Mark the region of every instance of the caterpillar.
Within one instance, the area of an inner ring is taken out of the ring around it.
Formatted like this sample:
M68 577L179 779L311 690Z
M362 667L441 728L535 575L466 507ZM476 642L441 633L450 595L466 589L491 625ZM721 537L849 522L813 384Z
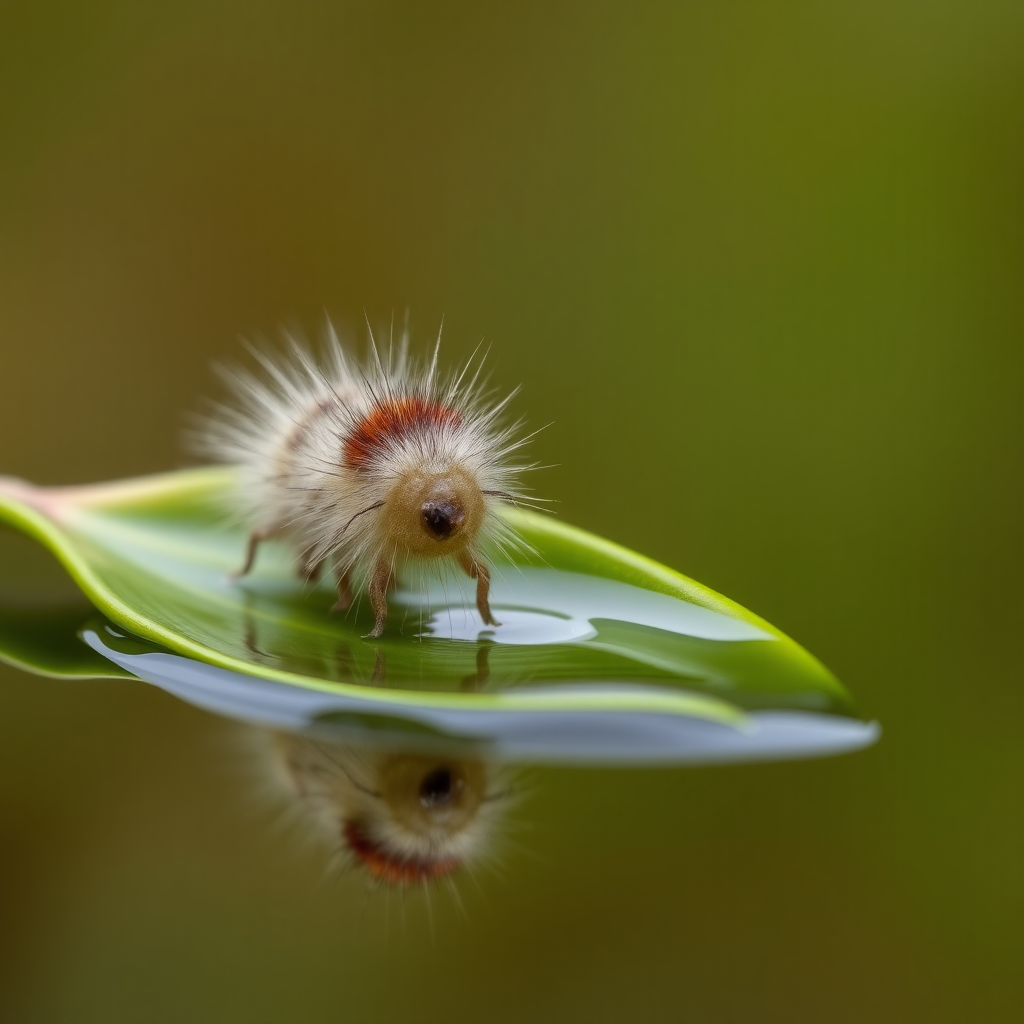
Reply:
M267 785L263 794L288 813L312 844L332 850L338 866L360 869L371 882L403 888L431 883L482 863L499 836L507 808L515 794L509 769L470 757L431 755L337 743L311 736L254 730L252 745L258 775Z
M259 369L217 367L232 396L212 405L192 439L200 451L215 461L235 465L241 473L235 508L250 530L238 578L251 572L261 543L280 538L292 544L300 577L315 581L326 563L335 573L337 598L332 610L348 612L357 587L365 587L376 620L367 637L378 638L387 626L389 589L404 566L451 563L476 582L476 606L484 625L499 626L490 608L490 550L527 547L500 513L502 503L527 504L518 476L534 466L517 463L516 454L532 435L522 436L522 420L503 427L502 416L518 389L495 401L482 378L483 359L472 356L461 370L445 377L439 369L440 333L429 360L419 363L409 355L407 331L382 356L371 331L369 358L360 363L346 351L330 323L319 353L287 335L283 351L247 346Z

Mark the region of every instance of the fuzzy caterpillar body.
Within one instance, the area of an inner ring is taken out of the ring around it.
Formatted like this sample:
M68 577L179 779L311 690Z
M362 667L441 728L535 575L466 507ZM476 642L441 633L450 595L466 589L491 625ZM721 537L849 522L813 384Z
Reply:
M307 735L257 731L250 736L249 747L268 796L285 809L312 841L340 855L342 864L362 868L373 882L402 887L428 884L482 862L497 836L514 791L509 770L471 757L435 755L338 744Z
M270 538L284 538L294 546L300 575L313 579L326 562L336 573L339 610L348 610L353 600L353 585L366 586L375 615L373 638L383 633L387 619L387 592L400 568L413 560L425 564L450 561L477 582L477 607L485 624L498 625L490 611L487 548L522 544L500 514L500 503L517 500L518 473L527 468L510 460L526 440L518 438L519 424L504 428L497 422L511 396L491 402L480 387L480 364L448 379L439 376L437 345L429 362L421 366L410 359L405 336L382 360L375 345L365 366L352 360L331 328L319 359L291 339L284 355L251 349L263 372L235 369L223 371L234 401L217 405L199 431L198 446L206 455L241 469L237 509L250 528L248 549L239 576L251 570L259 543Z

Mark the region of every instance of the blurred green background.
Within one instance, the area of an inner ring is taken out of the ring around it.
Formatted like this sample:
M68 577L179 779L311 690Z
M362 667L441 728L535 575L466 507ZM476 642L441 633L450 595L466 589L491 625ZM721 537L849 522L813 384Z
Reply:
M232 728L142 685L50 682L0 667L0 1019L13 1022L216 1021L1019 1021L1024 1013L1021 623L1021 332L1024 316L1024 6L1019 3L289 3L104 3L0 5L0 470L49 484L109 478L182 466L182 414L217 389L208 364L240 354L237 337L275 336L279 323L319 332L325 311L364 341L363 309L375 325L410 311L413 337L426 345L445 316L445 356L455 362L486 338L498 387L526 386L516 408L539 426L537 487L566 518L676 567L762 614L823 658L885 730L874 750L831 761L679 771L534 772L502 870L462 885L467 920L444 893L434 894L432 932L422 899L366 894L358 878L326 885L248 810Z

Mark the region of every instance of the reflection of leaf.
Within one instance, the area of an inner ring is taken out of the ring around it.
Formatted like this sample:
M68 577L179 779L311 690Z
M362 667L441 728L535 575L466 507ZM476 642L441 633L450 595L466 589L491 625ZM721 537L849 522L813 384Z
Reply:
M229 470L205 469L82 488L43 489L0 478L0 517L51 548L96 606L122 628L180 654L250 675L390 705L499 709L515 706L666 711L723 721L740 721L742 707L808 708L849 713L842 687L817 661L778 631L728 600L643 557L547 517L515 511L513 523L542 556L546 566L497 563L492 602L504 626L481 630L466 586L454 577L427 597L434 610L420 626L419 598L397 596L386 635L374 643L360 639L371 623L365 605L348 618L329 613L330 587L304 594L284 545L264 545L256 571L239 584L227 578L242 558L245 531L228 523L220 511L235 480Z
M0 660L35 674L57 678L131 678L131 674L100 655L81 642L78 636L79 628L89 613L79 604L67 607L26 609L0 602Z

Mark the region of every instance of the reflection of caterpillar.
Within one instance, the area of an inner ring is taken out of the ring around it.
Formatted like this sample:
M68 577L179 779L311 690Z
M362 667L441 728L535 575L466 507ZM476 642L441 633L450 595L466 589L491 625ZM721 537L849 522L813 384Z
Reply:
M369 366L358 367L345 352L331 328L321 361L293 341L285 358L253 350L263 375L240 369L224 373L235 397L234 405L217 405L200 432L197 446L215 460L238 465L243 470L238 507L252 529L241 576L251 568L261 541L285 533L296 547L302 574L312 578L326 561L337 573L338 609L347 611L353 600L352 577L367 586L376 621L369 636L380 636L387 622L387 591L399 566L408 560L453 562L477 582L476 603L485 625L497 625L489 606L490 571L482 555L485 547L522 544L496 510L502 501L521 502L516 476L525 467L510 461L526 439L517 437L519 424L504 428L497 423L509 398L492 403L481 389L480 364L448 379L438 375L436 345L429 365L418 366L409 359L404 335L383 362L374 344Z
M400 886L431 882L477 861L493 836L509 793L507 785L497 782L497 770L481 761L460 757L442 757L379 751L329 743L298 735L271 733L269 768L305 822L312 825L317 837L342 854L349 863L363 867L375 881Z

